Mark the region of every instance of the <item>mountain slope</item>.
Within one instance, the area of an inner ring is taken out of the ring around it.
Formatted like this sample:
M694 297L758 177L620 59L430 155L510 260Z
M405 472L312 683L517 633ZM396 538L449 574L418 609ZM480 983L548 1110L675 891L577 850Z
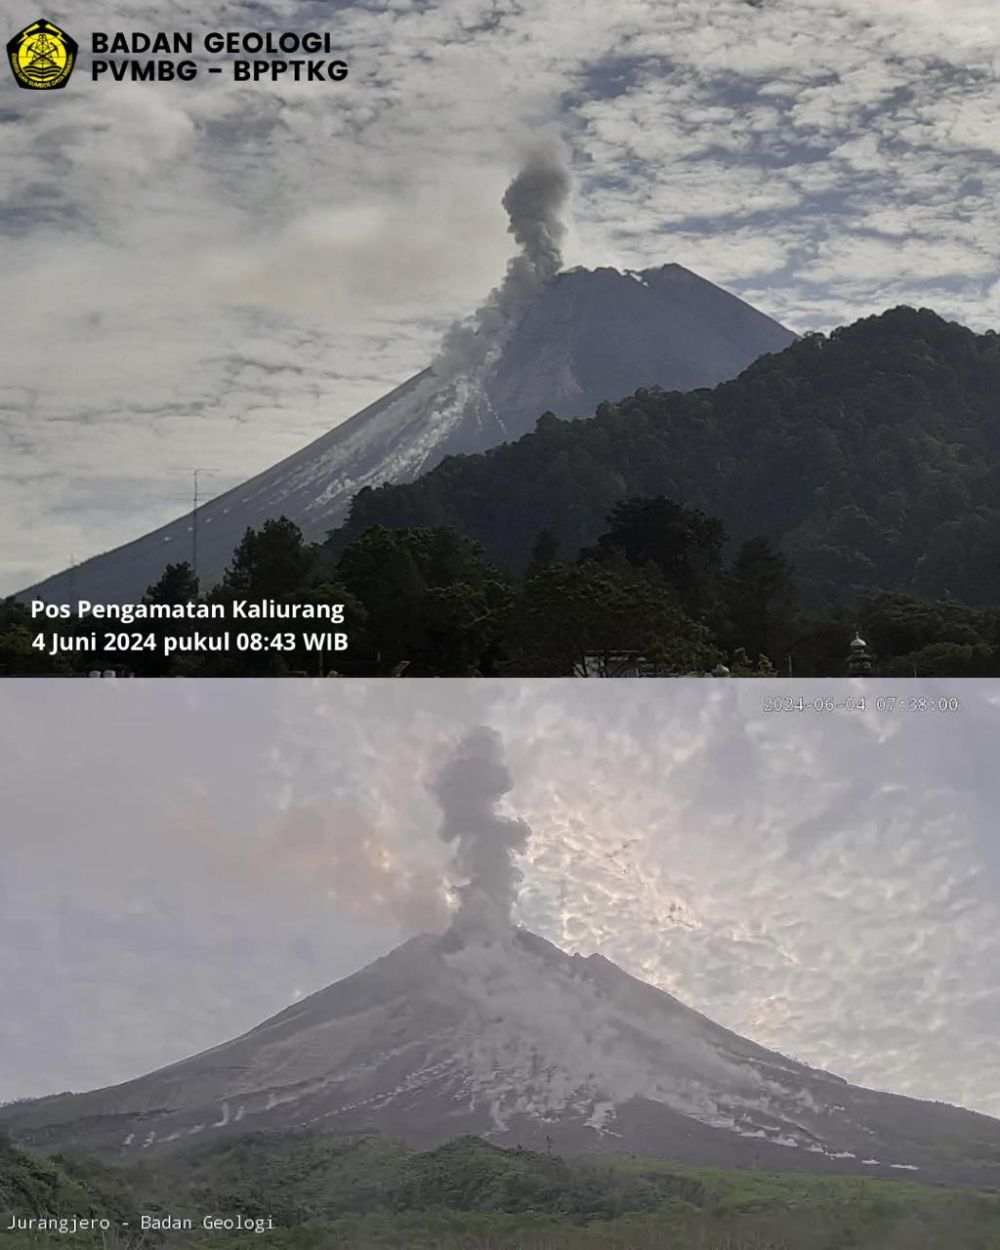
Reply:
M766 537L778 542L792 560L806 599L820 606L830 598L849 601L872 587L930 597L950 595L976 605L1000 602L1000 336L975 334L926 310L899 308L822 336L810 334L781 353L760 359L737 378L710 391L672 394L642 391L614 406L603 405L594 419L570 424L546 419L536 433L480 456L450 459L415 483L365 491L354 502L349 523L332 539L337 550L370 527L451 526L483 544L488 556L506 566L524 565L538 531L548 529L560 540L565 557L596 541L614 504L625 498L663 496L723 520L732 538Z
M1000 1122L964 1110L860 1089L740 1038L598 956L571 956L526 931L512 931L503 939L449 935L414 939L363 970L291 1007L232 1042L123 1085L80 1095L60 1095L2 1109L0 1119L17 1143L50 1149L72 1145L113 1157L133 1158L252 1131L377 1129L423 1147L469 1133L486 1135L497 1144L551 1147L566 1153L635 1152L691 1163L809 1171L857 1172L963 1185L1000 1185Z
M598 403L649 385L678 389L712 385L732 377L764 353L783 350L795 336L747 304L676 264L637 273L577 269L556 275L541 290L512 334L478 363L438 362L295 454L199 508L198 565L204 584L216 581L246 528L283 514L298 523L308 539L320 539L345 517L352 496L365 485L412 479L454 453L480 451L528 432L546 409L574 419L591 416ZM166 563L192 559L191 515L38 583L21 594L54 602L135 600L160 576Z

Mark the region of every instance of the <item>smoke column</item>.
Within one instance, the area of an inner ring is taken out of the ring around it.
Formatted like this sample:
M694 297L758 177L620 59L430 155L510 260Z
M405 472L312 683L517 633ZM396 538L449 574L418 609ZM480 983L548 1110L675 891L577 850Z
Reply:
M538 150L530 156L524 167L507 188L502 203L510 219L508 229L522 249L521 254L511 259L505 281L496 293L500 302L506 294L516 296L524 286L531 295L542 284L557 273L562 264L561 245L567 231L561 217L570 189L569 175L559 155L553 150Z
M558 272L562 265L561 245L567 230L561 217L570 191L570 179L561 150L554 144L540 146L528 153L523 167L506 189L502 203L509 216L508 231L520 246L521 252L509 260L504 281L491 292L485 303L469 321L455 323L446 334L433 369L437 375L446 376L481 363L491 350L502 345L544 283Z
M456 889L460 901L454 927L500 931L510 928L512 910L522 875L513 862L513 854L525 846L531 830L523 821L500 814L496 809L501 798L513 787L506 765L500 735L486 726L471 730L460 742L452 759L439 772L432 787L444 813L439 836L447 843L455 843L454 868L466 881Z

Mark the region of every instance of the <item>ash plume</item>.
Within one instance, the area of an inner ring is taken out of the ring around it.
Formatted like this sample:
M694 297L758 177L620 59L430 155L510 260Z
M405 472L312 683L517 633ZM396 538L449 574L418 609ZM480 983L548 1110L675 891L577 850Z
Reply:
M513 786L504 758L502 740L494 730L481 726L470 731L459 743L451 760L438 772L432 788L444 813L439 835L446 843L455 843L454 868L464 881L455 891L460 901L453 926L458 929L501 931L510 928L512 908L523 876L512 860L514 853L524 847L531 832L527 823L497 812L498 803Z
M567 230L561 216L570 188L568 171L559 155L553 151L538 150L531 155L523 168L507 188L502 201L510 220L508 229L523 251L509 262L507 280L499 291L509 290L514 276L536 287L552 277L562 265L561 244Z
M561 150L553 145L538 147L528 153L521 169L506 189L502 202L509 218L508 231L520 246L521 252L509 260L504 281L491 292L486 301L469 320L455 323L446 334L433 368L438 376L447 376L481 363L493 349L500 347L518 323L537 292L562 266L561 245L567 231L562 215L570 191L570 176Z

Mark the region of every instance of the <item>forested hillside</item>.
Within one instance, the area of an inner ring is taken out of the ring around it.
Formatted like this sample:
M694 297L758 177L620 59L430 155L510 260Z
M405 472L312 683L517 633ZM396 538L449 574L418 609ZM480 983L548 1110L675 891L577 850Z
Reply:
M430 1152L416 1152L375 1135L300 1134L281 1136L252 1135L129 1169L108 1167L85 1159L41 1160L0 1144L0 1238L9 1250L73 1245L128 1250L201 1246L206 1250L263 1245L289 1250L599 1250L877 1250L988 1250L1000 1243L1000 1196L972 1191L957 1192L900 1181L684 1167L660 1160L628 1156L573 1161L548 1153L501 1149L477 1138L461 1138ZM68 1233L10 1228L13 1219L108 1217L111 1228ZM260 1231L204 1230L204 1217L261 1221ZM139 1228L143 1214L156 1221L191 1219L193 1228Z
M307 645L312 622L282 625L278 647L164 655L163 641L186 625L160 619L147 627L158 647L128 652L45 651L46 641L57 635L68 648L93 630L87 621L54 621L43 634L23 603L0 601L0 675L84 674L96 667L142 676L404 675L411 676L685 676L727 671L734 676L843 676L852 671L880 676L971 677L1000 676L1000 607L973 607L953 598L927 600L892 592L872 593L820 612L803 610L789 562L763 539L750 539L730 554L725 527L716 519L661 498L627 500L614 506L597 541L571 560L563 557L551 531L539 533L524 571L508 576L486 559L480 546L449 528L369 529L334 559L328 549L305 542L300 529L284 517L247 531L219 585L203 594L189 564L170 565L142 602L151 605L224 605L241 596L285 604L342 604L349 646L345 653L318 653ZM847 663L858 628L869 644L864 665ZM226 622L198 621L198 628L208 639L226 635Z
M534 433L483 454L451 458L415 483L361 491L348 522L322 545L307 542L297 524L282 516L247 529L219 583L203 592L188 564L169 565L144 601L162 604L225 603L236 597L344 604L350 650L331 656L309 651L294 633L280 650L173 656L45 653L25 604L0 603L0 673L41 675L110 666L139 675L234 676L300 674L451 676L687 675L727 668L735 675L843 676L856 628L870 645L871 663L862 670L877 676L996 676L1000 671L1000 336L975 334L926 310L899 308L761 359L730 384L690 393L642 391L617 404L603 404L593 419L564 422L547 413ZM68 622L52 632L73 636L84 628Z
M626 498L663 496L721 519L734 546L755 537L770 539L791 559L802 600L811 607L850 602L872 589L899 591L923 597L951 597L976 605L1000 603L1000 339L992 331L980 336L927 310L901 307L824 335L809 335L779 354L762 358L731 383L689 393L642 391L618 403L603 403L592 420L564 422L546 413L534 433L481 455L451 458L415 483L364 490L355 498L349 522L330 538L336 554L371 527L451 527L482 544L488 557L507 570L525 566L539 531L550 531L567 557L596 540L615 504Z

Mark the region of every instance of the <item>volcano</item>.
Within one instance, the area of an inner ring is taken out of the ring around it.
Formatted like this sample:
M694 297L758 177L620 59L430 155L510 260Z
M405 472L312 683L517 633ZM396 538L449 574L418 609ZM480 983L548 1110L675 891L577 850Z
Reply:
M246 529L283 515L297 523L308 540L319 540L345 519L352 497L363 487L411 480L453 454L479 452L529 433L544 412L552 411L565 420L589 417L603 400L615 401L641 388L685 390L714 386L734 377L762 355L784 350L796 336L746 303L681 266L672 264L637 272L578 268L554 274L518 312L518 319L468 363L443 358L290 457L200 507L198 514L198 572L205 587L217 581ZM22 592L19 597L73 604L81 597L98 602L134 602L161 575L168 562L192 561L192 518L189 514L123 546L46 579Z
M815 1172L847 1172L982 1187L1000 1185L1000 1121L954 1107L864 1089L747 1041L598 955L571 955L524 929L477 933L454 928L443 936L421 936L228 1043L126 1084L83 1094L64 1094L9 1106L0 1115L15 1144L49 1149L82 1148L109 1158L139 1158L244 1133L374 1129L425 1148L470 1133L500 1144L553 1149L563 1154L636 1153L691 1163Z

